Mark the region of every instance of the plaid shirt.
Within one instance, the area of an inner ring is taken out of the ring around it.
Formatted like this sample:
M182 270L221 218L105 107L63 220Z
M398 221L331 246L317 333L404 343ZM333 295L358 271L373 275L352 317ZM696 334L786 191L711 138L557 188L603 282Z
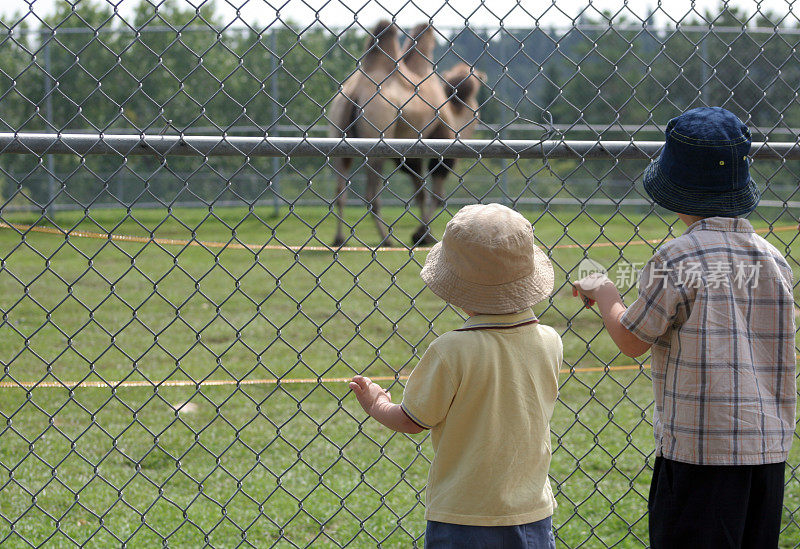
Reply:
M796 401L794 304L792 292L792 270L777 249L755 233L749 221L737 218L712 217L693 223L683 235L663 245L645 266L639 279L639 297L623 315L621 323L642 340L651 344L651 364L655 401L654 420L656 455L685 463L719 465L743 465L785 462L793 439Z

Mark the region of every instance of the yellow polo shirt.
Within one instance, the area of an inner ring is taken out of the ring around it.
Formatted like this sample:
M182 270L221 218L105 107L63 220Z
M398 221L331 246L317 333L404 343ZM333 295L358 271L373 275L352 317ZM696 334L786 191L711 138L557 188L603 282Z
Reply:
M562 339L553 328L539 324L531 309L504 315L481 315L470 317L461 329L445 333L431 344L409 377L401 406L413 421L430 430L434 453L426 490L426 519L453 524L488 526L518 525L540 520L552 515L556 505L548 478L551 450L549 423L558 393L558 373L563 357Z

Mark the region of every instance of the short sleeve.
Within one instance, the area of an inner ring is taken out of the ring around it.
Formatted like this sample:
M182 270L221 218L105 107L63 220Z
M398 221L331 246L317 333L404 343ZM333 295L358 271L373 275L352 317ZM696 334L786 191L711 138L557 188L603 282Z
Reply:
M557 341L558 345L558 354L557 363L559 372L563 365L563 343L562 339L558 333L556 332ZM556 373L559 374L558 370Z
M430 429L442 422L447 414L456 392L456 386L446 365L432 344L426 351L410 375L407 381L401 405L403 409L413 421L422 427Z
M555 370L554 372L557 380L559 376L560 371L563 366L563 343L562 339L556 330L551 327L549 327L553 334L556 345L556 360L553 365L554 365Z
M683 293L674 283L670 270L657 254L646 263L640 275L638 297L626 311L621 318L621 324L629 330L641 340L651 344L666 333L674 323L677 317L679 305L684 301Z
M563 366L563 342L560 336L557 331L554 330L557 343L557 357L555 363L555 383L556 391L555 398L557 398L559 393L559 386L558 382L560 375L561 369Z

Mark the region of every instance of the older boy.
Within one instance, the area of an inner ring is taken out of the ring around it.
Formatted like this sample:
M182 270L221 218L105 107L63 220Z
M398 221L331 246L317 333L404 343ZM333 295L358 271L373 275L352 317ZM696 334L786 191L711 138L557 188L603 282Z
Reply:
M650 349L654 396L655 464L648 505L652 548L773 548L778 546L784 485L784 467L793 438L796 391L792 270L776 248L756 234L748 221L737 217L753 211L760 197L750 176L747 156L752 142L747 127L732 113L721 108L697 108L669 121L662 156L645 171L644 187L656 203L678 214L688 228L683 235L661 246L641 272L638 299L626 310L619 293L608 277L593 275L575 283L574 295L581 295L589 306L596 301L609 334L625 355L638 356Z
M411 433L431 428L434 452L426 492L426 548L555 548L551 519L555 505L548 478L551 454L549 423L558 393L557 376L562 360L561 339L555 330L539 323L530 306L548 297L553 287L554 271L546 255L534 245L533 228L523 216L499 204L464 206L447 225L442 241L429 254L420 276L434 293L470 316L462 328L444 334L433 341L409 377L401 405L392 404L388 393L367 378L356 375L350 385L365 411L390 429Z

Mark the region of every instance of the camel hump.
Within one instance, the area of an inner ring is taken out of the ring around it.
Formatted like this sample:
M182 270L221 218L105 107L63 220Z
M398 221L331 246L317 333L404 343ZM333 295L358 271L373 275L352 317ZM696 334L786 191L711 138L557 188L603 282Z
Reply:
M445 73L444 78L450 88L448 96L452 105L458 109L462 109L468 106L474 106L482 81L485 77L484 73L474 69L463 63L461 63Z
M433 57L436 44L436 33L434 28L428 23L422 23L415 26L408 38L405 40L403 48L403 61L408 67L418 73L423 74L433 71Z
M404 44L404 51L415 51L424 55L431 59L436 45L435 29L428 23L422 23L415 26L411 34Z
M398 28L387 20L381 20L370 33L367 39L365 47L365 52L362 58L362 63L365 70L370 71L382 68L388 71L395 69L399 55Z

